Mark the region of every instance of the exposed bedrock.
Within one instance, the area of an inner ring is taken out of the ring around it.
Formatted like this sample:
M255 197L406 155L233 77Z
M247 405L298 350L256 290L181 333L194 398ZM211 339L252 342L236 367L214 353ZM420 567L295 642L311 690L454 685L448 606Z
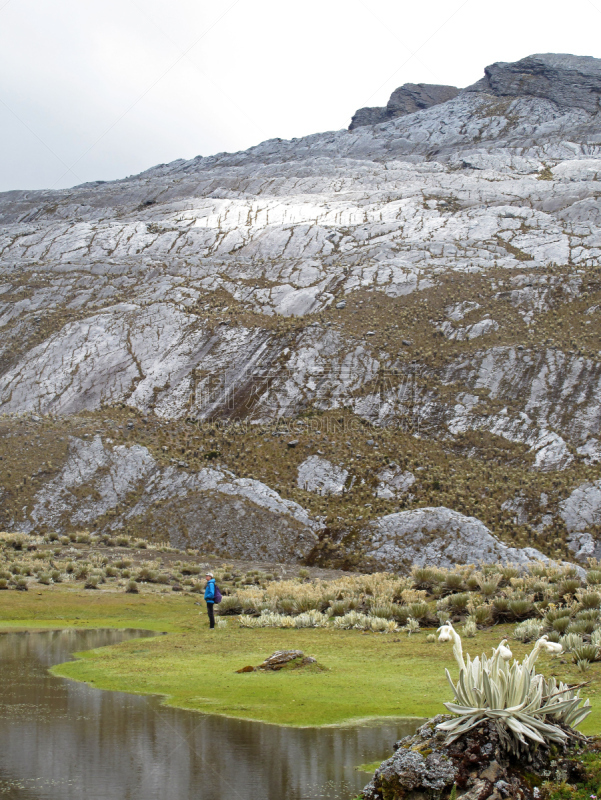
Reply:
M485 68L485 77L465 91L485 91L498 96L530 96L548 99L563 107L581 108L591 113L595 113L600 109L601 87L601 60L588 56L546 53L533 55L512 63L497 62Z
M427 108L447 101L456 97L460 90L455 87L446 85L420 84L407 83L395 90L392 94L386 107L367 107L356 110L348 130L353 130L360 126L377 124Z

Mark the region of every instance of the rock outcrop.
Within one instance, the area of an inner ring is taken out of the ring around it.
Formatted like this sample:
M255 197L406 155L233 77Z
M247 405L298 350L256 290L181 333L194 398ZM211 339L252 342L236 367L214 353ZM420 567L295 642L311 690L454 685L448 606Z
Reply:
M444 733L436 730L436 725L449 717L437 716L420 727L416 733L395 743L395 753L377 768L374 777L359 796L364 800L417 800L435 793L440 796L454 787L454 796L468 800L485 800L489 798L517 797L533 800L539 796L536 785L546 780L562 782L576 782L583 779L585 771L576 742L552 751L547 747L532 748L528 758L521 759L505 752L493 721L485 721L450 744L446 744Z
M364 107L356 111L349 126L349 131L361 126L378 124L389 121L397 117L413 113L447 101L457 96L460 90L453 86L430 84L419 84L407 83L395 90L391 95L386 107Z
M91 441L71 440L69 457L62 471L38 493L27 523L19 527L25 531L44 529L62 531L89 527L102 532L117 533L134 525L144 530L147 537L160 541L167 539L177 547L197 547L220 555L254 559L258 558L297 561L312 548L316 541L315 530L320 525L297 503L283 498L275 491L259 481L239 478L229 471L208 468L192 473L178 466L160 468L146 448L138 445L113 447L98 436Z
M533 55L513 63L497 62L485 68L485 77L464 91L483 91L501 97L536 97L549 100L564 108L580 108L590 113L597 113L601 108L601 60L592 57L549 53Z
M512 563L523 564L538 560L548 560L535 548L520 549L509 547L496 539L481 521L442 507L400 512L385 516L371 523L369 530L370 542L367 549L367 554L381 570L406 571L414 564L425 565L434 564L449 568L457 564L498 563Z

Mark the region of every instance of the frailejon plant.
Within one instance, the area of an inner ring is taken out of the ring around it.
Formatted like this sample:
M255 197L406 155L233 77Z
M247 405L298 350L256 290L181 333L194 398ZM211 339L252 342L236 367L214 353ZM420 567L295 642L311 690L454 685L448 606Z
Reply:
M511 655L507 648L496 647L490 659L485 655L471 659L468 654L464 661L461 639L451 624L439 628L441 641L453 640L453 653L459 668L459 680L454 684L448 670L445 671L456 700L443 704L456 718L440 723L437 728L449 734L449 743L489 719L494 723L503 746L516 755L528 756L532 744L565 743L573 729L590 713L590 702L582 700L578 691L561 682L557 684L554 678L548 680L535 672L535 662L541 650L545 648L546 639L539 639L529 655L520 663L516 660L509 666Z

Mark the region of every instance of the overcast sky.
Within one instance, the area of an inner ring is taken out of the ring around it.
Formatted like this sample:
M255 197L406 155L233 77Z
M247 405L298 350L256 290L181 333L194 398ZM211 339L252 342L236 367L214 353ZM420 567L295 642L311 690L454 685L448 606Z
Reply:
M513 61L535 52L564 52L601 57L601 0L506 0L502 3L464 0L179 0L0 0L0 189L61 188L91 180L120 178L173 159L244 149L267 138L286 138L346 127L358 106L384 105L393 89L406 82L444 83L463 87L482 77L484 66L496 61Z

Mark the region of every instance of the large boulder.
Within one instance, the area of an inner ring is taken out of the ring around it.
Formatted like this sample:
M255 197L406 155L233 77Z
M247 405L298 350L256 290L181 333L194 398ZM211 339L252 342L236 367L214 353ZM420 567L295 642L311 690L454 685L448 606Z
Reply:
M410 568L413 564L451 567L456 564L509 562L522 564L537 560L548 560L535 548L512 548L495 538L482 521L444 507L427 507L420 509L400 512L384 516L372 522L368 530L371 540L366 553L378 567L396 571Z
M494 95L514 97L529 96L550 100L562 107L580 108L592 113L599 111L601 94L601 60L593 57L549 53L532 55L513 63L497 62L485 68L485 77L464 91L483 91Z

